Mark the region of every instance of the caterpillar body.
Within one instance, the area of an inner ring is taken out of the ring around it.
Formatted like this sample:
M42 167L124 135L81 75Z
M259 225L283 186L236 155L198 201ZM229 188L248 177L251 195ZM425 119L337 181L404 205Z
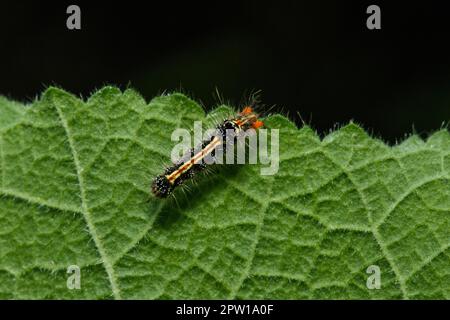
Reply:
M172 194L175 188L181 185L186 181L193 178L199 172L203 171L208 165L204 160L208 155L213 157L218 148L223 148L227 141L227 134L231 131L234 136L239 136L239 134L246 131L251 128L257 129L264 125L262 121L259 120L257 115L251 106L247 106L239 113L235 116L227 119L215 127L215 133L207 138L198 146L193 148L179 159L177 162L166 168L163 174L157 176L153 181L151 188L152 193L159 198L166 198Z

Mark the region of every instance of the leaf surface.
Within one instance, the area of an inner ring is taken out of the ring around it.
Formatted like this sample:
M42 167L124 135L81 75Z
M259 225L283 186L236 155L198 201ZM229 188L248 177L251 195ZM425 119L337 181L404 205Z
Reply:
M424 141L414 135L393 148L369 136L353 122L330 134L322 140L308 126L298 129L286 118L276 115L265 119L267 127L280 129L280 169L274 176L260 176L261 165L246 165L220 171L210 177L199 177L197 186L177 203L149 197L150 182L169 160L172 147L171 134L175 128L191 128L196 120L210 121L228 109L222 107L206 116L198 104L179 93L157 97L147 104L135 91L104 87L85 102L59 89L49 88L39 100L27 106L0 98L0 298L32 299L191 298L309 299L352 298L427 298L450 299L450 136L448 130L440 130ZM78 265L81 271L81 290L67 289L67 267ZM367 289L367 267L377 265L381 272L381 289Z

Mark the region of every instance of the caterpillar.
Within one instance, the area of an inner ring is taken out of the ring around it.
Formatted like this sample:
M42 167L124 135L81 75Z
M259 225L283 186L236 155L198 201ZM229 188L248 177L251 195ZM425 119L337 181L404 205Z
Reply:
M258 114L255 113L252 106L245 106L241 112L236 115L225 120L216 126L214 134L202 141L202 143L190 150L175 163L165 169L164 173L155 177L152 183L151 190L154 195L159 198L167 198L172 194L175 188L181 185L186 181L193 178L197 173L203 171L207 166L204 160L208 155L214 157L214 153L219 147L223 147L227 142L227 134L231 131L235 137L251 128L256 130L264 125L262 121L258 119Z

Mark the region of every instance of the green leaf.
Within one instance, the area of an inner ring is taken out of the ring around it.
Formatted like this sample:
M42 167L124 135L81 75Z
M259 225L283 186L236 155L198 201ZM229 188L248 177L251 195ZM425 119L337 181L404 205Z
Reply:
M171 133L176 128L191 128L195 120L210 120L227 108L219 108L207 117L198 104L178 93L157 97L147 104L135 91L105 87L85 102L59 89L49 88L39 100L27 106L0 98L0 298L38 299L101 298L284 298L288 299L331 298L450 298L450 136L447 130L437 131L425 142L414 135L394 148L368 136L362 128L351 123L330 134L322 140L308 127L299 128L278 114L265 120L267 127L280 129L280 170L274 176L260 176L259 165L232 166L209 177L199 177L197 186L185 197L180 195L178 204L149 197L151 180L170 159ZM381 289L367 289L367 267L377 265L381 272ZM67 267L78 265L81 271L81 290L69 290Z

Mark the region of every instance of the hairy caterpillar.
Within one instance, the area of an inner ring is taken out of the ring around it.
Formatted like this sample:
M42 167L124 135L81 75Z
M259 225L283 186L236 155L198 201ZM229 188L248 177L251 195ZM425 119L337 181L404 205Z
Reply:
M164 173L156 177L153 181L151 189L153 194L159 198L166 198L171 195L174 189L184 183L185 181L193 178L195 174L205 169L207 165L203 160L206 156L210 155L214 156L214 152L225 144L227 140L227 132L231 132L236 136L250 128L257 129L263 126L263 122L258 119L258 115L254 111L252 106L246 106L241 112L217 125L215 129L215 133L203 141L200 145L195 147L188 152L178 161L165 169Z

